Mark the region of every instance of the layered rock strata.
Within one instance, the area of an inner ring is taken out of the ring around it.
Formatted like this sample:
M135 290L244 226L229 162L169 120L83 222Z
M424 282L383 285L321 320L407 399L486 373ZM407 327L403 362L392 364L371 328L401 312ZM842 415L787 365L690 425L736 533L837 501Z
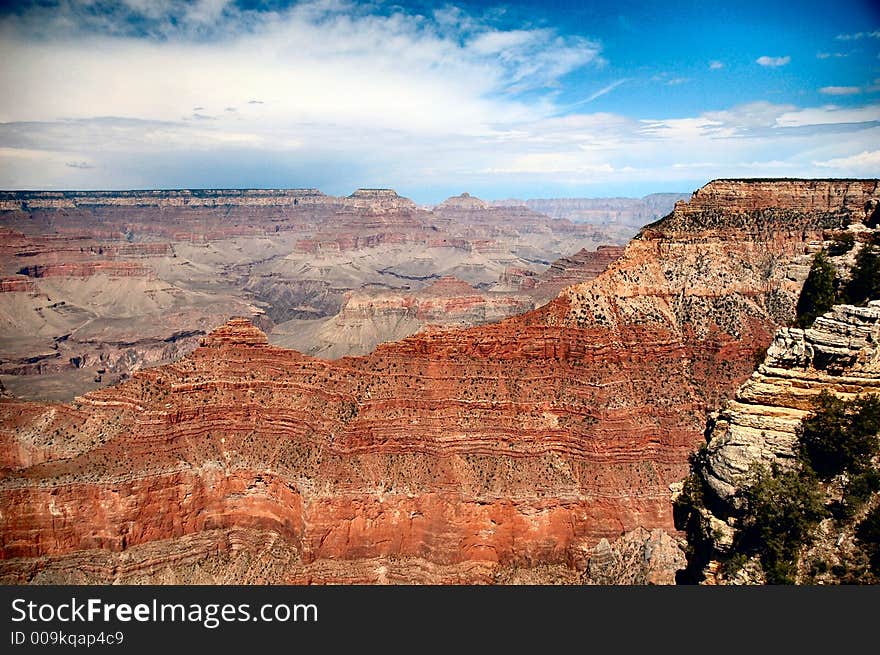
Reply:
M313 189L83 192L0 192L0 375L7 375L7 387L27 398L68 399L97 385L111 383L139 368L182 356L197 346L199 337L236 315L251 316L267 329L290 320L325 320L340 312L347 294L378 288L405 295L444 275L454 275L487 290L507 265L540 272L547 260L592 243L592 228L555 220L520 207L511 211L486 208L454 219L426 211L390 189L360 189L346 197L327 196ZM357 352L366 352L376 344L415 332L388 321L370 327L374 333ZM529 309L529 304L489 303L485 321L503 317L500 306L508 307L508 314ZM311 343L296 342L306 351L325 347L319 335ZM345 340L330 345L344 354ZM458 312L461 320L481 312Z
M846 399L869 393L880 393L880 301L871 301L866 308L839 304L830 312L818 318L810 329L784 328L778 330L763 362L714 421L709 446L705 480L719 499L730 502L737 491L749 484L752 466L776 462L784 466L794 458L798 425L813 410L815 398L824 390Z
M366 355L327 363L267 344L265 335L245 320L233 320L204 338L202 346L179 362L139 372L123 384L88 394L65 406L0 401L0 433L7 458L0 487L0 551L4 580L73 580L73 562L93 562L92 579L112 580L120 554L131 552L143 576L186 575L197 565L216 572L218 557L233 547L240 558L227 581L247 581L246 561L263 563L274 556L296 565L267 568L266 582L290 581L284 572L307 566L311 582L400 580L394 570L419 581L493 581L492 571L521 571L517 580L548 581L561 570L616 574L601 539L612 541L641 528L674 533L668 486L686 474L688 456L701 440L706 414L752 373L755 354L769 344L775 327L791 319L809 243L853 220L861 220L876 183L856 198L850 181L827 182L841 201L810 210L746 207L759 202L745 197L696 211L685 205L644 231L606 271L593 280L569 287L544 307L490 326L419 334ZM636 532L632 542L620 541L619 558L627 561L657 550ZM785 181L772 188L784 198L804 195L813 182ZM667 553L663 573L650 566L644 577L664 581L681 560ZM766 196L767 187L742 183L738 193Z
M497 321L533 309L536 304L531 295L478 290L467 283L452 276L443 276L420 290L383 290L368 289L347 294L340 312L335 316L323 321L291 321L275 326L271 336L272 343L324 358L335 359L345 356L366 354L374 350L380 343L399 340L425 329L436 328L465 327Z

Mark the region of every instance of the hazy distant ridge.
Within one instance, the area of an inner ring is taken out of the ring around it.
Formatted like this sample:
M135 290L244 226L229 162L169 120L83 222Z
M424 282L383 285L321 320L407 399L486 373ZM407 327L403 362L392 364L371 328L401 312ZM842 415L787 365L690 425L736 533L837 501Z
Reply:
M657 193L638 198L615 197L607 198L555 198L520 200L516 199L495 200L491 204L498 206L523 205L554 218L565 218L574 221L602 224L615 223L639 227L671 212L676 201L690 198L691 193Z

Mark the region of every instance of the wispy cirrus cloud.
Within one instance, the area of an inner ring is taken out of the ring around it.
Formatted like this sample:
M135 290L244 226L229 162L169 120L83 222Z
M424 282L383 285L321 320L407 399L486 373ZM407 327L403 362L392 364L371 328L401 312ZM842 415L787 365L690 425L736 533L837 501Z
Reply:
M841 41L849 41L860 40L865 38L880 39L880 30L874 30L872 31L851 33L847 34L838 34L834 39Z
M862 93L862 88L857 86L827 86L819 89L819 92L828 95L834 95L838 96L849 95L853 95Z
M611 92L615 89L629 81L626 77L623 79L617 80L599 89L582 100L567 105L560 109L568 111L577 106L591 102Z

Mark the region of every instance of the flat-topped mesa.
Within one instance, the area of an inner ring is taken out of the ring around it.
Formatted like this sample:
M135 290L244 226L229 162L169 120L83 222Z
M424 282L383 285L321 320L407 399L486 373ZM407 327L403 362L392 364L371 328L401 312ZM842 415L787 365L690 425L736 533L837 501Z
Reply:
M249 319L242 317L231 318L227 323L211 332L202 339L200 345L207 348L218 348L231 346L264 347L268 346L268 340L266 334L252 323Z
M114 261L100 261L98 262L80 262L60 264L40 264L27 266L20 269L19 274L32 278L84 278L102 275L114 278L133 277L155 279L156 274L154 269L136 262Z
M864 214L867 202L880 194L876 179L718 179L707 184L694 192L690 202L679 201L676 205L676 211L683 210L692 212L719 209L730 211L752 211L765 209L792 210L803 212L848 212L854 214L854 218Z
M739 180L715 180L694 192L690 202L678 201L672 213L642 229L636 239L683 239L687 233L699 234L700 238L727 233L763 239L769 237L803 241L808 233L821 236L824 230L841 229L854 222L864 223L869 220L871 209L880 196L880 184L879 180L817 179L777 179L743 179Z
M359 188L352 194L342 199L343 206L347 208L365 209L377 213L404 211L413 211L417 209L417 205L412 200L398 195L393 189L375 188Z
M479 198L472 196L469 193L465 192L458 196L454 196L447 199L435 208L441 211L451 209L468 211L477 210L481 210L489 208L489 204Z
M338 202L334 197L326 195L314 188L296 189L202 189L156 190L93 191L0 191L0 211L9 211L43 209L66 209L101 206L140 207L162 207L277 206L325 204Z

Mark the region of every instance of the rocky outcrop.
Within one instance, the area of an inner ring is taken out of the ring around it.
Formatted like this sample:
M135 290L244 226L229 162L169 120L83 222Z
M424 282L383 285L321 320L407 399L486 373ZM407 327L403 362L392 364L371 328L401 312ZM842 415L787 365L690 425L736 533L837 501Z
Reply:
M685 483L671 486L676 502L686 501L680 521L687 523L690 556L688 579L709 584L762 584L767 581L757 554L739 545L746 507L743 493L755 482L758 472L776 470L782 473L802 466L798 446L800 425L815 411L817 398L824 392L845 400L880 392L880 299L861 307L840 304L816 320L811 329L779 328L760 366L736 393L735 399L709 418L707 429L708 444L695 460L691 475ZM854 539L855 525L865 513L854 510L848 514L824 516L812 529L812 537L799 545L799 555L792 560L792 581L838 584L846 579L848 567L861 557ZM845 479L821 482L815 489L826 501L840 503ZM823 567L812 566L821 560Z
M635 572L646 579L667 582L681 558L667 553L655 561L646 554L665 551L671 540L637 531L675 533L668 486L686 475L688 457L701 440L707 412L729 396L752 373L755 354L768 345L777 326L791 318L802 280L791 272L809 258L809 244L854 219L858 200L817 210L740 209L752 201L738 198L729 208L723 201L699 212L682 207L646 230L598 278L569 287L543 308L490 325L417 334L367 355L328 362L270 345L246 321L234 321L205 339L201 348L174 364L140 371L125 383L85 395L68 406L0 401L0 422L7 460L0 486L0 553L4 580L60 579L84 553L136 553L156 570L190 572L196 562L215 572L218 560L203 550L236 532L238 543L269 543L311 581L394 580L405 570L421 581L492 581L491 570L517 571L517 580L548 581L586 566L595 580L616 579L629 562L656 561ZM100 556L96 576L112 580L115 556ZM765 186L744 184L739 193L765 195ZM238 564L231 582L250 579ZM274 569L266 581L288 580ZM860 208L873 196L866 185ZM227 547L212 551L222 560ZM848 181L827 184L852 188Z
M684 554L679 543L662 529L647 530L643 528L637 528L611 543L604 538L590 551L581 581L585 584L612 585L675 585L675 572L685 567L686 563Z
M737 392L735 399L713 420L704 479L720 500L731 504L736 492L749 484L753 466L777 462L784 466L792 460L797 439L796 431L802 420L809 415L820 392L827 391L845 399L868 393L880 393L880 301L873 301L866 307L839 305L816 321L810 329L782 328L776 334L764 361L750 378Z

